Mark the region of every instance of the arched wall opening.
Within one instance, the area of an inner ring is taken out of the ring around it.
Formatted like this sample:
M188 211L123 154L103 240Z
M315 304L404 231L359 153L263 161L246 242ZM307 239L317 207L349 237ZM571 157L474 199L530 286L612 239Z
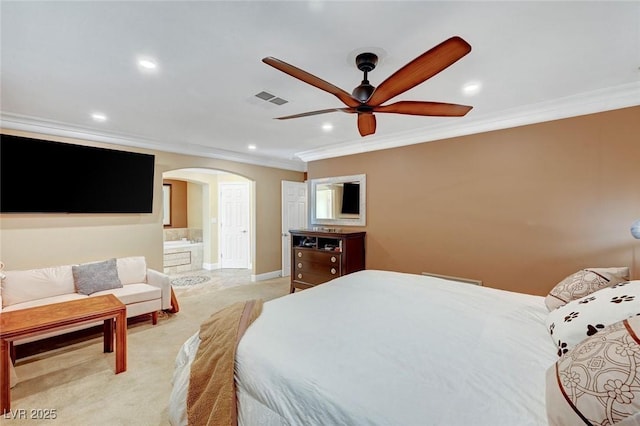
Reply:
M185 168L163 172L163 271L169 275L204 269L209 270L230 268L249 269L255 274L253 261L256 243L255 234L255 182L240 175L210 168Z

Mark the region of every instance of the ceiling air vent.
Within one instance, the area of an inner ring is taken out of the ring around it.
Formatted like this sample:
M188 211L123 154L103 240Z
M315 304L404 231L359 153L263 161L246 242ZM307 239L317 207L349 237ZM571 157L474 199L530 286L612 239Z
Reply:
M282 105L288 102L287 100L283 99L265 91L261 91L261 92L255 95L257 97L265 101L268 101L274 104L278 105Z
M276 96L265 91L261 91L261 92L255 95L257 97L266 101L275 97Z
M268 101L277 105L282 105L288 102L287 100L277 97L274 98Z

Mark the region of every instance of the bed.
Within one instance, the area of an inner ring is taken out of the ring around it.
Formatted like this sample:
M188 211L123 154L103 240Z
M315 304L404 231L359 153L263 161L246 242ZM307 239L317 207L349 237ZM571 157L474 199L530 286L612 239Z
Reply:
M548 314L543 297L510 292L427 276L382 271L366 270L344 276L317 287L266 302L260 315L245 333L237 348L235 366L238 424L246 426L263 425L448 425L546 425L545 394L545 372L557 361L556 348L544 324ZM197 350L199 340L196 333L183 346L176 360L169 410L171 424L186 424L186 399L191 362Z

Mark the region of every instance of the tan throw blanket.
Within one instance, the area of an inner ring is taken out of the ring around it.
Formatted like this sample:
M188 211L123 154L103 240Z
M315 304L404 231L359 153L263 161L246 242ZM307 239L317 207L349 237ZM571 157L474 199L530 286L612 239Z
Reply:
M247 328L261 314L263 303L260 299L234 304L214 314L201 325L199 336L201 340L199 347L191 367L187 403L188 424L196 426L204 425L227 426L237 426L237 410L234 374L235 356L237 345Z

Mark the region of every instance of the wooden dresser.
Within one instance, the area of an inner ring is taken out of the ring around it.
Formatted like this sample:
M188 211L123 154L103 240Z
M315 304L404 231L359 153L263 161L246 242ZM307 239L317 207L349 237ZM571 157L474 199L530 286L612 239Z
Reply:
M294 292L296 288L304 289L323 283L340 276L365 269L365 232L349 232L322 230L291 230L291 286L290 291Z

